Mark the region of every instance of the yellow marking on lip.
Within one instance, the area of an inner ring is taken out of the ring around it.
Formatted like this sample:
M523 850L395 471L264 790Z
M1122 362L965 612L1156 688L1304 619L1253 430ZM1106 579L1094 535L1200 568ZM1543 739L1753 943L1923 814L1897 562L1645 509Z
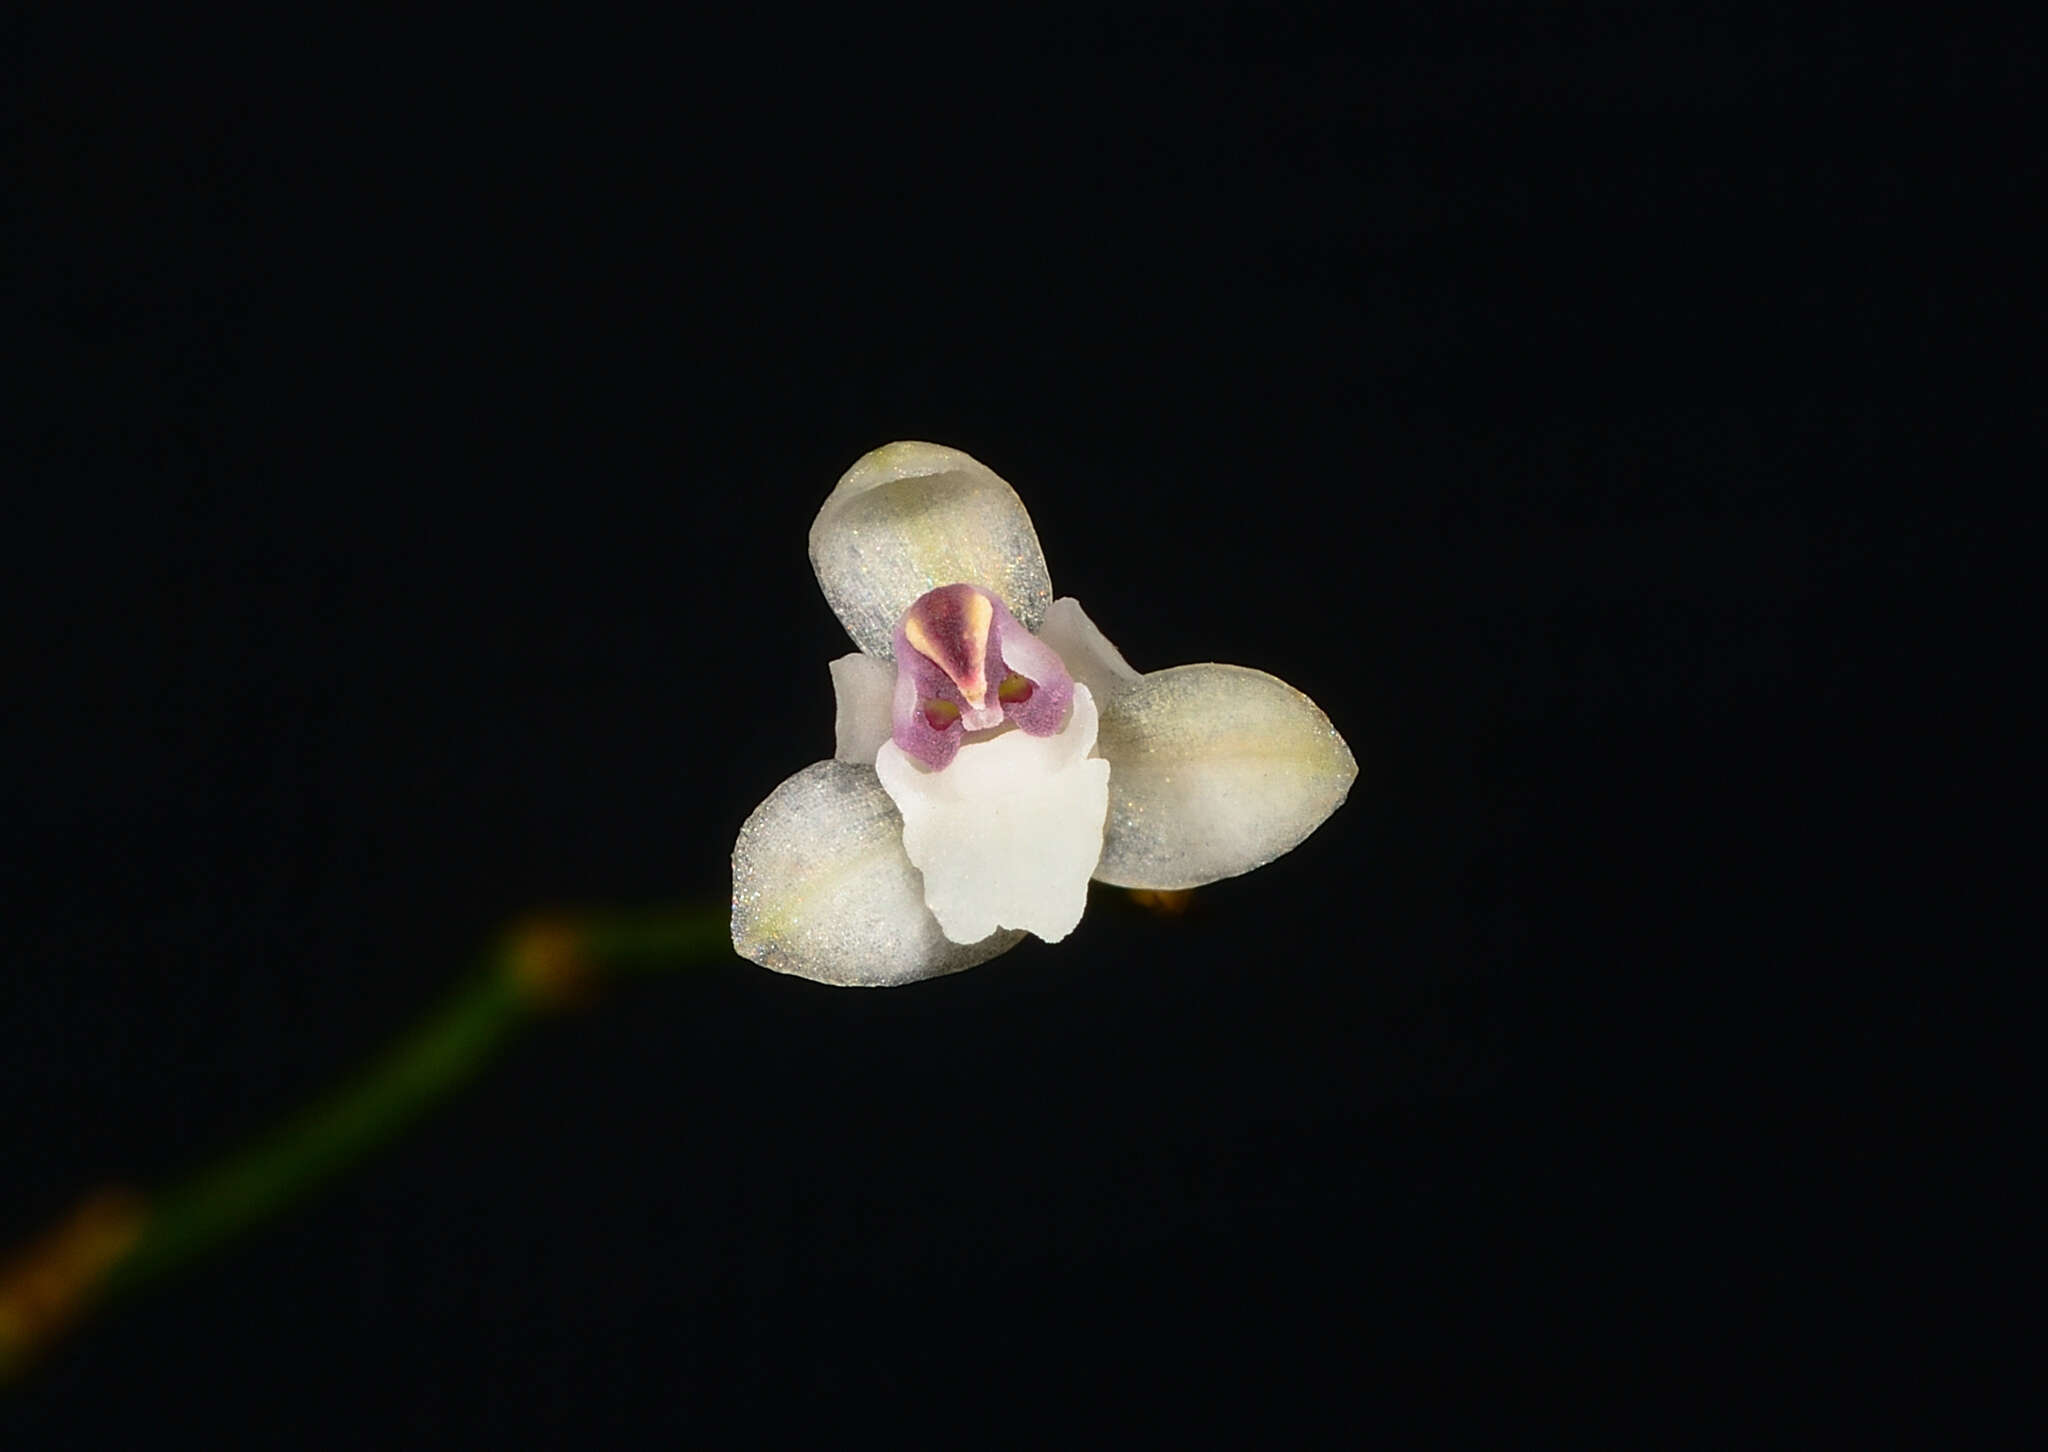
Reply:
M903 627L907 641L923 655L937 663L937 656L929 636L923 626L922 622L916 614L911 614L905 619Z
M981 710L985 704L987 689L985 676L988 638L992 620L992 607L988 599L977 591L968 594L961 620L965 676L955 674L947 663L947 655L937 651L920 615L912 612L904 621L905 638L911 646L940 667L959 689L971 708Z

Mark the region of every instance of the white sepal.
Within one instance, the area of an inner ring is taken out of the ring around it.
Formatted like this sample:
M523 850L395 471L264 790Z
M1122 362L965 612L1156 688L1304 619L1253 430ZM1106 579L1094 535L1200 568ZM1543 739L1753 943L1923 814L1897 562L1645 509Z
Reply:
M1043 552L1023 502L1007 482L965 453L929 443L900 442L869 452L841 477L810 528L810 556L823 593L857 645L870 656L893 661L893 630L908 606L932 588L955 583L975 584L994 593L1027 628L1036 631L1053 596Z
M837 986L893 986L963 970L995 957L1023 940L1023 932L991 933L968 945L949 940L925 904L920 876L903 852L901 818L872 768L833 761L816 763L786 780L750 816L740 831L733 858L732 939L739 955L770 969Z
M1147 674L1103 703L1098 750L1112 765L1112 800L1097 880L1126 887L1182 889L1242 874L1295 848L1343 802L1358 770L1351 752L1323 712L1305 695L1269 674L1237 666L1199 663Z

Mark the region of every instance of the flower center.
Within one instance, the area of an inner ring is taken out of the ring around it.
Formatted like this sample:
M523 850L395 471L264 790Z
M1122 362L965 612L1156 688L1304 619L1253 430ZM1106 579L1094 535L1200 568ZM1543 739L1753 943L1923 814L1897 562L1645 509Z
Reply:
M969 736L1010 724L1033 736L1049 736L1063 727L1074 682L1056 653L1030 633L994 594L977 586L961 583L937 587L912 602L894 631L897 678L891 739L907 754L934 771L946 767Z
M993 609L991 597L965 584L934 589L913 603L901 624L906 638L913 649L940 668L972 709L982 710L987 695L986 668Z

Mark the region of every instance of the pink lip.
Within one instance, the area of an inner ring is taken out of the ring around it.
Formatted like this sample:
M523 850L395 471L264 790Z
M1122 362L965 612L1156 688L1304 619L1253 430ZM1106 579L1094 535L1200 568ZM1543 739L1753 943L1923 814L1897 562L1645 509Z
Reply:
M910 605L893 634L898 673L893 708L892 739L907 754L936 770L949 764L969 735L1008 723L1033 736L1049 736L1061 728L1072 696L1073 680L1055 651L1033 636L997 597L975 585L953 584L931 590ZM1014 674L1025 686L990 692L989 683L1005 683Z

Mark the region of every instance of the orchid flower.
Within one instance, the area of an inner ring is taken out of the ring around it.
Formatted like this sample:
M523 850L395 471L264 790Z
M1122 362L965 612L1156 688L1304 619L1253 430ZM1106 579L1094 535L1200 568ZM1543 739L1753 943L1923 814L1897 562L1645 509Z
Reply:
M864 455L839 481L810 528L810 558L825 596L860 650L831 663L837 706L835 755L788 778L746 820L735 847L731 931L737 953L773 970L841 986L893 986L963 970L1010 950L1028 934L1056 943L1079 925L1091 880L1132 888L1185 889L1240 874L1294 849L1342 803L1357 772L1351 751L1311 699L1265 672L1204 663L1141 674L1130 667L1072 598L1055 599L1042 550L1022 501L1008 484L965 452L906 441Z

